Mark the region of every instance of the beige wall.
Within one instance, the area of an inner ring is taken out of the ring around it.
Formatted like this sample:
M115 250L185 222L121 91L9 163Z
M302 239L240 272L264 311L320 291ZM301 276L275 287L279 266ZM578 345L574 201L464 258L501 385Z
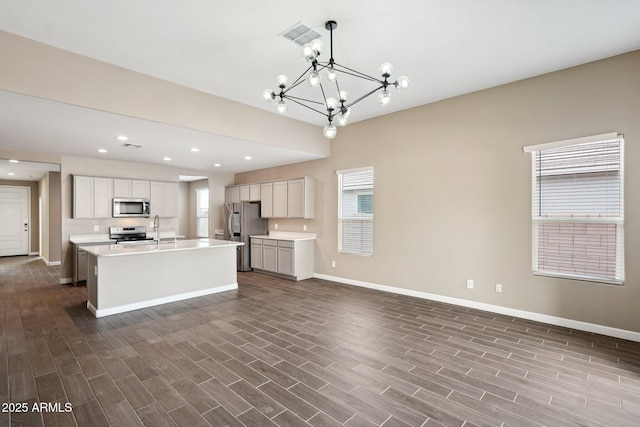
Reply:
M40 231L39 218L39 185L37 181L2 180L0 180L0 185L26 187L30 188L30 234L29 251L36 254L40 253L39 242Z
M45 262L57 264L61 261L61 207L60 172L49 172L38 182L39 190L39 196L41 204L41 222L42 226L41 233L41 241L42 245L40 253Z
M48 172L48 179L49 183L48 190L49 195L48 208L48 218L49 252L49 256L48 260L51 262L60 262L61 258L62 242L61 238L62 234L61 225L62 221L61 214L61 176L60 172Z
M243 183L308 175L317 178L316 220L270 220L270 230L278 221L280 230L302 231L303 223L318 234L315 269L317 273L484 303L639 332L640 324L640 194L633 186L640 181L640 51L419 107L341 128L332 145L331 158L237 175L234 182ZM531 171L529 155L522 152L522 146L603 133L617 131L625 135L625 201L626 283L621 286L535 276L531 272ZM364 257L337 254L337 181L335 170L374 165L375 183L374 256ZM465 281L475 279L475 290L466 290ZM495 293L495 283L503 284L503 294ZM336 260L337 268L331 268L331 260Z

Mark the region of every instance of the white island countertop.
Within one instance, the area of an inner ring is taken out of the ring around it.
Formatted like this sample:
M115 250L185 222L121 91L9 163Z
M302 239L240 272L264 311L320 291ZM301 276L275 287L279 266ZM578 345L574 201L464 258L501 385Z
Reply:
M172 241L158 244L111 245L87 246L83 248L87 254L87 307L96 317L100 317L211 294L237 289L237 247L244 243L211 239L196 239Z
M159 252L168 252L194 250L209 248L221 247L240 246L245 243L222 240L210 239L203 238L202 239L169 241L161 242L158 246L155 241L148 244L122 245L112 244L114 245L104 245L84 247L84 251L96 256L116 256L144 254Z
M267 235L253 235L249 237L253 238L279 240L293 241L312 240L316 240L316 234L314 233L283 232L272 231Z

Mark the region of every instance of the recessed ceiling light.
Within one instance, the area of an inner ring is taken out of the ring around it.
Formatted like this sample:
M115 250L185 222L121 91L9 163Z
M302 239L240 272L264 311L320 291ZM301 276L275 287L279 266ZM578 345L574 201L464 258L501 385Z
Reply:
M247 155L247 156L244 157L245 160L251 160L252 158L252 157Z
M199 148L195 147L194 147L189 150L192 152L199 152L200 150Z
M14 159L10 159L9 162L12 163L19 163L19 160Z
M163 160L166 161L170 161L173 160L169 157L164 157Z
M15 173L11 172L9 172L8 175L11 176L15 176Z
M123 135L119 135L121 136L117 136L117 140L122 141L127 141L128 139L128 137Z
M213 165L215 166L213 167L219 167L222 165L218 163L217 163Z
M105 153L109 152L107 150L103 148L99 148L97 151L100 153Z

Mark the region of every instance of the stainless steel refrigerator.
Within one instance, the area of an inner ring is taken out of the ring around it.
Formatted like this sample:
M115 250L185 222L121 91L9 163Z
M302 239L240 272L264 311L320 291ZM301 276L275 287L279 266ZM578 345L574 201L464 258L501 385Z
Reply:
M255 235L264 235L268 233L268 224L267 219L261 218L260 209L261 205L259 203L239 202L241 203L225 203L224 208L224 239L245 243L245 246L238 246L237 267L237 271L251 271L250 246L250 236Z

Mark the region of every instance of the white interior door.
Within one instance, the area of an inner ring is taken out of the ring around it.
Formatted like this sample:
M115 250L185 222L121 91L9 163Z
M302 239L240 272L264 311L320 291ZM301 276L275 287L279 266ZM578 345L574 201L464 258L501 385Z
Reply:
M0 256L24 255L28 255L29 251L29 187L5 186L0 186Z

